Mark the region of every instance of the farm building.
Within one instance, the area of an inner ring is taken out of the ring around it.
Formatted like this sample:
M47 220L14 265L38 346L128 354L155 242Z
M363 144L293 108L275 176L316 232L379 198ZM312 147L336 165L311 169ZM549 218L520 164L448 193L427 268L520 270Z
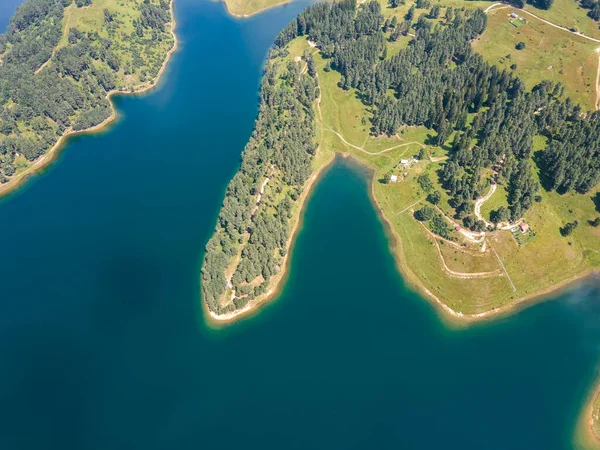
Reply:
M527 233L530 229L529 225L527 223L523 222L519 225L520 232L521 231L523 233Z
M396 175L391 175L390 180L390 182L395 183L398 181L398 176Z
M417 160L413 158L409 159L402 159L400 162L400 163L403 167L408 168L412 165L418 162L417 161Z

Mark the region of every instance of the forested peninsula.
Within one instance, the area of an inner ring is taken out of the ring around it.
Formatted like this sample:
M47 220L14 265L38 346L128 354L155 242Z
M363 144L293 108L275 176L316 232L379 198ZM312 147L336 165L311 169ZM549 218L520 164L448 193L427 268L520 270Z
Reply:
M398 241L398 260L406 278L454 317L477 318L504 311L523 300L546 292L598 267L597 189L600 173L598 112L586 112L568 97L563 84L543 80L529 88L510 70L498 68L472 49L486 28L489 16L481 9L434 6L423 0L411 5L371 1L359 6L351 1L311 6L279 34L270 53L262 83L260 111L253 136L243 154L241 168L228 187L215 233L208 244L203 271L203 289L207 307L215 318L230 319L272 294L281 275L300 207L308 182L336 152L349 154L375 170L373 194ZM495 198L493 209L485 210L491 198ZM573 206L563 214L563 201Z
M114 0L29 0L19 7L11 19L7 32L0 36L0 100L2 107L0 118L0 193L6 193L31 173L49 161L47 154L58 147L64 137L72 133L95 129L109 121L114 115L109 95L116 92L131 93L143 91L155 85L175 44L172 0L132 0L125 2Z

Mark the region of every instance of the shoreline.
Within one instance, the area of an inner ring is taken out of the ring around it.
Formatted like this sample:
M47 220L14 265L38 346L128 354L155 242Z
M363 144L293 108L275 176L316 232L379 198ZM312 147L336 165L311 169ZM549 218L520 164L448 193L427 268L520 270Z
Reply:
M307 200L312 192L314 187L327 168L329 168L335 161L336 154L334 151L330 158L324 162L322 166L317 169L309 179L301 196L295 216L295 223L290 231L290 235L286 247L286 254L282 262L281 269L271 280L269 290L264 294L250 301L240 309L223 314L218 314L210 310L207 305L206 301L202 298L202 308L205 313L206 323L213 328L217 328L231 324L241 319L258 312L259 308L269 301L273 300L280 291L283 281L289 273L290 255L299 232L303 219L303 215Z
M596 377L592 384L594 387L586 399L582 406L580 416L577 422L575 433L575 443L578 445L582 445L584 449L600 448L600 437L594 430L594 404L600 393L600 377Z
M229 15L237 19L244 19L249 18L266 11L272 8L284 5L292 2L294 0L282 0L276 4L265 6L260 9L253 12L249 14L237 14L231 11L227 0L218 0L223 3L224 3L226 11Z
M386 233L391 240L390 247L398 270L404 279L411 288L431 303L441 315L442 319L450 324L463 326L510 315L535 304L544 301L551 300L550 295L559 293L569 289L583 280L599 276L600 270L590 269L571 277L549 286L537 292L520 297L508 304L479 313L467 314L455 310L426 288L422 282L410 269L405 259L402 240L396 231L377 200L374 191L375 177L371 181L370 198L377 207L377 213L385 223ZM366 166L359 161L355 159L361 165ZM372 168L367 168L372 171Z
M28 182L30 178L52 163L58 156L67 143L68 138L79 135L100 133L118 118L118 114L112 99L113 95L140 95L148 92L157 87L173 54L178 48L179 43L175 30L177 25L174 10L174 4L175 0L170 0L171 26L170 32L174 40L173 45L166 54L162 65L153 82L148 85L143 85L131 91L120 90L116 89L108 92L105 97L110 104L111 112L110 116L100 123L87 129L75 131L73 130L67 131L59 138L55 144L23 171L10 178L8 182L0 186L0 201L3 200L17 189Z
M405 259L402 240L385 214L375 196L374 189L375 177L371 176L369 195L376 208L378 215L385 225L385 231L388 236L390 248L396 264L397 269L408 287L419 294L432 304L445 322L455 326L464 326L509 315L543 301L551 300L551 295L560 293L573 287L586 279L600 276L600 271L596 269L590 269L571 277L549 286L537 292L522 296L510 303L481 313L468 314L456 311L440 299L427 288L410 269ZM324 170L334 163L336 154L350 158L373 174L374 170L346 152L334 152L332 158L311 176L300 201L295 224L290 231L290 238L288 242L286 255L282 264L282 269L270 282L274 283L265 294L250 301L243 308L224 314L218 314L208 309L206 302L201 300L206 313L207 322L212 322L221 326L231 323L256 311L256 309L279 292L281 283L288 271L288 258L301 223L306 199L311 192L316 180L320 177ZM597 393L600 394L599 386Z

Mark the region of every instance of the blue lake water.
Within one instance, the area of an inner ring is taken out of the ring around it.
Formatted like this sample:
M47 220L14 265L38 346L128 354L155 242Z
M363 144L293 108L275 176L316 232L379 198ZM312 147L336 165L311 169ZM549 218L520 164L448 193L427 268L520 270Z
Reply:
M227 15L222 4L203 0L175 0L180 45L159 88L146 96L116 98L120 120L105 133L71 139L56 163L15 194L0 202L2 240L0 264L0 449L262 449L522 449L565 450L573 447L575 426L597 373L600 338L600 288L594 279L550 301L535 305L513 316L463 329L448 329L428 302L406 288L395 268L385 231L368 196L369 175L349 160L338 160L324 175L308 201L302 228L293 250L290 273L280 296L254 316L219 331L206 327L200 302L200 268L205 244L213 230L226 185L238 167L240 154L251 132L258 105L257 91L263 61L273 37L308 3L296 2L247 20L236 20ZM0 5L0 28L14 8L5 9Z
M9 24L9 20L16 10L17 6L21 5L25 0L2 0L0 3L0 32L3 32Z

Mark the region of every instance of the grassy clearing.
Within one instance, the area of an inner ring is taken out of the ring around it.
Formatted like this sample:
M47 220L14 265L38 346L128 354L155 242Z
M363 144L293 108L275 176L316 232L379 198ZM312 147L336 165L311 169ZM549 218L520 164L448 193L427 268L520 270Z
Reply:
M574 0L554 0L552 7L548 10L541 10L529 5L526 6L525 10L531 12L537 16L556 24L571 29L576 30L582 33L600 40L600 31L597 23L587 16L588 10L580 7L578 3Z
M494 194L483 204L481 209L481 213L484 218L489 221L491 220L491 212L503 206L508 209L507 192L505 186L499 185Z
M521 78L529 89L542 80L561 81L565 86L565 94L582 105L586 109L594 109L596 92L595 83L598 64L598 55L595 51L600 45L526 16L527 23L517 28L510 21L510 12L517 11L511 8L504 8L488 13L488 28L481 37L474 42L473 49L485 56L486 61L511 71L515 64L514 74ZM524 42L527 46L521 50L516 50L515 46L519 42Z

